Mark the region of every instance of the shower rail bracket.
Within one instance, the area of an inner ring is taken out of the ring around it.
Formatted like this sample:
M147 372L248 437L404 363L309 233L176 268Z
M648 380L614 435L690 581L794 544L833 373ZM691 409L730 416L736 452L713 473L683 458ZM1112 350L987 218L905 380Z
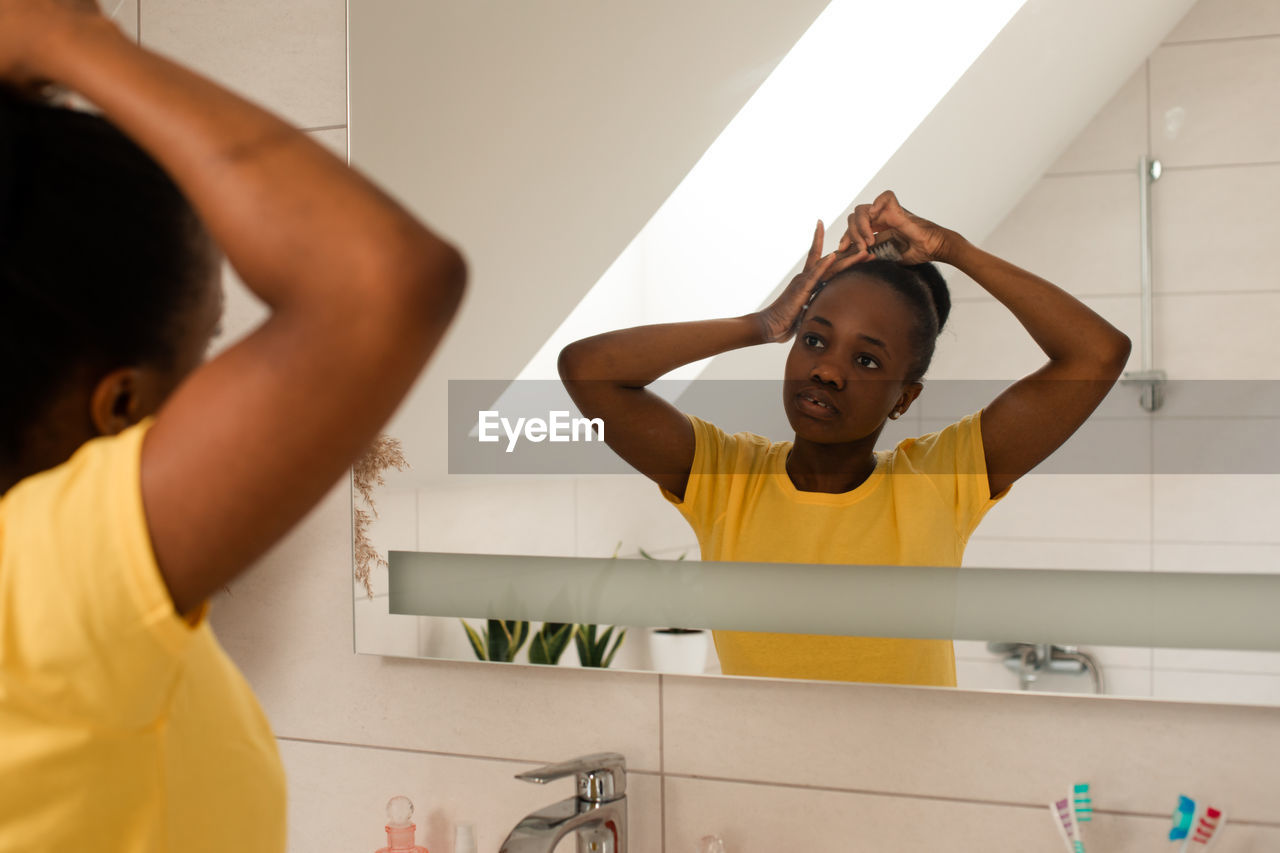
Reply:
M1143 370L1141 371L1132 371L1124 373L1120 381L1122 385L1141 387L1140 403L1143 409L1148 412L1156 412L1163 404L1163 387L1167 380L1167 376L1164 370Z

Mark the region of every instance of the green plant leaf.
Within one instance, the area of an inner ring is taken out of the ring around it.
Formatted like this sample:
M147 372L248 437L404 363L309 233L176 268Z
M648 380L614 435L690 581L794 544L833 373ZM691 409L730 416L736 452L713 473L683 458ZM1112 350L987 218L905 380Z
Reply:
M493 661L512 662L527 639L529 623L521 621L508 621L491 619L487 621L488 627L486 634L488 659Z
M570 623L544 623L538 633L534 635L533 641L530 647L529 656L530 664L556 665L566 649L571 638L574 625Z
M573 633L574 640L580 663L583 667L587 667L591 666L591 657L589 649L587 635L585 629L590 627L594 630L594 626L589 626L577 625Z
M612 649L607 653L601 666L605 668L610 666L627 633L625 627L616 637Z
M479 660L486 661L490 659L488 655L487 644L476 631L464 620L460 620L467 634L474 653Z

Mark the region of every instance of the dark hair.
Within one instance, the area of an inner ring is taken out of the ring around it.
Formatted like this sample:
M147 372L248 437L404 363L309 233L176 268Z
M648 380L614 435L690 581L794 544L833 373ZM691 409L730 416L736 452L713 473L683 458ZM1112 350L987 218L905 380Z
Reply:
M934 353L937 339L949 315L951 303L947 282L933 263L904 265L891 261L877 259L858 264L837 275L836 280L843 276L860 275L871 276L887 285L908 302L918 319L912 341L917 357L906 377L911 381L919 381L927 371Z
M18 461L28 433L72 382L130 365L170 366L186 331L184 321L200 297L213 257L207 233L189 203L157 164L111 124L97 116L30 101L0 91L0 393L6 414L0 421L0 464Z

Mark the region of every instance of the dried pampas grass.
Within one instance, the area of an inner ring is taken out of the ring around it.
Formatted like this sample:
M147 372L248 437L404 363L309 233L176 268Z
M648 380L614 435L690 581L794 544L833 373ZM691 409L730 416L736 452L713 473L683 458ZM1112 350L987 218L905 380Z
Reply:
M374 567L387 567L387 560L373 546L369 538L369 529L377 514L373 492L376 487L385 485L384 472L389 470L406 471L411 467L405 458L400 440L381 434L352 467L353 485L361 500L368 508L368 512L357 505L353 508L354 552L354 577L363 584L369 599L373 597L370 576Z

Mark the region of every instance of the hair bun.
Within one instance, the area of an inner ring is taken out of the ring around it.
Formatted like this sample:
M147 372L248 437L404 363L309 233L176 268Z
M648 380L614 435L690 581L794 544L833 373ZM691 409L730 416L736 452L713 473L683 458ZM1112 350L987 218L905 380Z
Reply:
M944 328L951 308L951 301L947 282L934 263L928 262L912 265L907 268L915 271L925 285L933 302L938 318L938 326L939 332Z

